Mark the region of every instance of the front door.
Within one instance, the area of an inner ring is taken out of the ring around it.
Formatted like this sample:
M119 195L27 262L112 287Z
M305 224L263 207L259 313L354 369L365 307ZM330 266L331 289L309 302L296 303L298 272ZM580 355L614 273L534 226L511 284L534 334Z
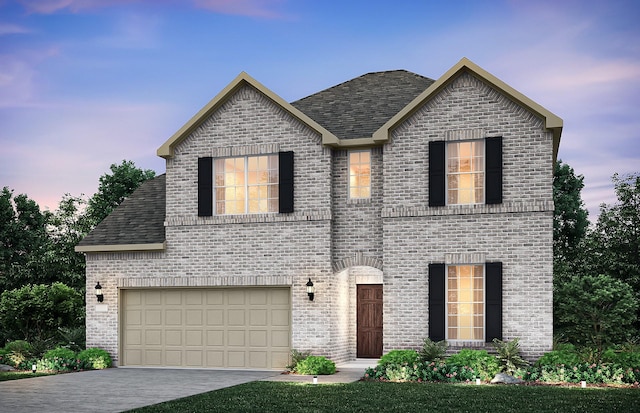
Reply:
M382 285L378 284L363 284L357 286L357 358L379 358L382 356L383 344L383 292Z

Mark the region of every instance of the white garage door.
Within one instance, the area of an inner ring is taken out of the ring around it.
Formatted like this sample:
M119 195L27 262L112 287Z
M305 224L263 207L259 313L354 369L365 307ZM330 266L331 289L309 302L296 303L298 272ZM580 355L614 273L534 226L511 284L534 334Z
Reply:
M283 368L287 363L290 350L290 292L288 288L237 288L231 289L150 289L122 290L121 366L223 367L228 368Z

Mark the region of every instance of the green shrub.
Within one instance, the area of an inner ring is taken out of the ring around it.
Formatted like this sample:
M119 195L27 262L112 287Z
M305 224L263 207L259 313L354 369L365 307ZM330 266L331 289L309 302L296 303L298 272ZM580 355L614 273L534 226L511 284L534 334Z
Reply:
M57 282L50 285L26 285L18 289L4 291L0 296L0 324L6 337L10 339L23 339L29 341L57 338L59 327L84 326L84 296L77 291L61 283Z
M30 358L32 354L32 347L27 341L23 340L16 340L6 344L5 350L9 352L8 360L10 361L10 365L17 367L21 363Z
M75 352L71 350L66 348L58 347L58 348L47 351L42 358L45 359L52 359L56 358L67 359L73 359L77 356Z
M301 352L295 349L291 349L291 362L285 367L289 371L294 371L298 363L311 355L311 352L307 351L305 351Z
M108 352L102 349L98 348L89 348L78 353L77 359L81 361L83 368L90 369L101 369L110 368L112 365L112 360Z
M76 352L83 350L86 346L86 328L83 326L76 327L60 327L58 328L60 340L58 344L62 347L66 347Z
M418 352L414 350L392 350L386 354L382 356L378 363L378 366L385 367L389 365L412 365L418 362Z
M494 337L493 344L497 351L497 357L501 371L506 373L512 375L519 369L523 368L529 365L528 361L524 360L520 355L519 339L515 338L510 341L501 341Z
M444 358L445 353L447 348L447 344L444 340L436 342L433 341L429 338L425 338L423 344L422 348L418 354L418 361L425 362L429 363L433 361L438 361Z
M3 348L0 348L0 364L4 364L7 365L10 363L12 363L9 358L9 357L11 353L7 350Z
M602 358L602 363L609 363L616 364L624 368L640 369L640 351L633 352L627 351L616 351L613 349L609 349L603 353Z
M558 349L544 354L541 358L536 361L535 365L539 367L542 366L563 365L567 365L571 366L576 365L581 361L580 357L575 348L572 344L563 344L558 346Z
M304 375L330 375L335 373L336 369L334 362L322 356L308 356L308 357L298 362L295 369L296 373Z
M460 382L468 382L477 377L477 373L471 368L467 366L461 366L450 364L443 362L434 362L428 363L422 362L418 362L414 364L389 364L366 369L364 377L367 380L394 381L401 382L409 381L416 382L449 382L453 383Z
M465 367L471 368L477 375L476 377L485 381L491 379L501 370L497 359L495 356L491 355L485 350L479 350L463 349L458 353L453 355L446 359L446 364L452 366L457 366L458 368Z

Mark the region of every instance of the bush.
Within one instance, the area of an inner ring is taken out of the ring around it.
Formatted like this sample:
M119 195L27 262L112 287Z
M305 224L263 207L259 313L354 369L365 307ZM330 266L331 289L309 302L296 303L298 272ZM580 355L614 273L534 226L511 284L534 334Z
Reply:
M67 359L73 359L77 356L75 352L71 350L66 348L58 347L58 348L47 351L42 358L45 359L52 359L56 358Z
M418 352L414 350L392 350L386 354L382 356L378 363L378 366L383 367L390 365L412 365L418 362Z
M444 356L447 348L447 344L444 340L436 342L433 341L429 338L425 338L424 340L422 349L418 352L418 360L422 362L428 362L437 361L441 360Z
M9 351L3 348L0 348L0 364L4 364L7 365L11 363L13 362L9 359L10 353Z
M470 367L477 375L476 377L481 379L484 381L489 380L495 376L500 371L500 367L497 359L495 356L491 355L485 350L479 350L463 349L458 353L453 355L446 359L446 365L455 366L459 368L464 367Z
M108 352L102 349L98 348L89 348L78 353L77 359L81 361L83 368L90 369L101 369L110 368L112 365L112 360Z
M589 346L598 349L600 353L608 346L615 343L620 343L630 338L636 318L638 303L629 285L617 279L604 275L579 277L575 276L558 286L554 292L554 320L558 332L571 342L581 346Z
M335 373L336 369L334 361L329 360L322 356L308 356L308 357L298 362L295 369L296 373L304 375L330 375Z
M558 347L558 349L544 354L541 358L536 361L535 366L539 367L542 366L565 365L571 366L576 365L581 361L579 356L575 348L572 344L563 344Z
M61 283L54 283L50 285L26 285L18 289L4 291L0 297L0 323L7 338L12 339L23 339L28 341L37 340L46 340L58 337L58 327L81 327L84 323L84 296L77 291Z
M86 346L86 328L83 326L79 326L77 327L59 327L59 335L60 339L59 344L61 347L65 347L70 349L76 352L83 350Z
M493 341L494 346L498 352L497 357L501 371L506 373L512 375L519 369L524 368L530 364L520 356L519 338L515 338L510 342L498 340L496 337Z
M295 349L291 349L291 362L285 367L289 371L294 371L298 363L311 355L311 352L307 351L305 351L301 352Z
M32 356L32 347L27 341L23 340L16 340L6 344L5 349L8 353L8 360L12 366L16 367L23 362L28 359Z

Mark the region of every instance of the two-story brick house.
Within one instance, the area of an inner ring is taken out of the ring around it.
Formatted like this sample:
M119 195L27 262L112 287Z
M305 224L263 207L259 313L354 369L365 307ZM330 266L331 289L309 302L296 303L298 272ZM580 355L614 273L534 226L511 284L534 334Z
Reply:
M525 356L534 357L552 348L552 176L563 120L464 58L436 81L405 71L372 72L289 104L246 73L242 73L157 150L166 161L166 174L146 182L79 244L77 250L87 254L87 345L106 348L121 366L280 368L286 364L291 349L306 350L339 361L376 356L395 348L419 348L424 338L446 339L450 345L482 347L494 338L520 338ZM105 300L97 303L95 295L98 282Z

